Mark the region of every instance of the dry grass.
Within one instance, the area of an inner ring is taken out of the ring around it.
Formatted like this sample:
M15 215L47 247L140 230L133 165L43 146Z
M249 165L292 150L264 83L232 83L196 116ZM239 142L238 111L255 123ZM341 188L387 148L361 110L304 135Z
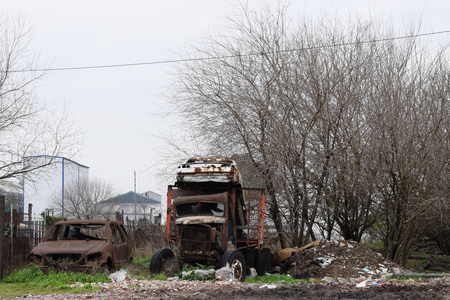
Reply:
M131 263L126 268L128 273L134 276L138 276L137 277L150 279L151 277L151 275L148 266L146 269L144 266Z
M131 226L128 230L129 242L132 249L133 257L138 258L142 258L151 257L155 251L161 248L168 247L167 242L165 239L164 227L148 224L144 224L134 229Z

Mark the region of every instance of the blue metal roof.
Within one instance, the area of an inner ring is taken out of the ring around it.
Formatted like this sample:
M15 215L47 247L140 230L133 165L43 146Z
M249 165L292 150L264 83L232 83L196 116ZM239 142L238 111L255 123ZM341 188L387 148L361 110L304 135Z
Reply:
M129 192L100 202L104 203L123 204L134 204L135 202L135 196L136 198L136 203L139 204L160 204L159 200L149 198L131 191Z

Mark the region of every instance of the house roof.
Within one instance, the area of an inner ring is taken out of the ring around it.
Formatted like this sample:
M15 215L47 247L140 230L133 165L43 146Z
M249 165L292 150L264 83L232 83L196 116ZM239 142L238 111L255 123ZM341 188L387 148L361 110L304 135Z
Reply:
M136 203L139 204L160 204L160 201L156 199L152 199L136 193L135 193L131 191L130 192L102 201L101 202L101 203L120 204L134 204L136 198Z

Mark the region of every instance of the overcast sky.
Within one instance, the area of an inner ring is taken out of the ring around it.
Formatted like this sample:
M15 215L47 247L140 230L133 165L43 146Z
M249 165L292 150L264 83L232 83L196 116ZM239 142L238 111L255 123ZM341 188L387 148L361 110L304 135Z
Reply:
M178 59L181 52L189 44L224 24L225 12L234 9L229 0L106 1L101 0L79 1L14 0L1 2L2 15L22 16L31 29L33 38L32 46L40 55L40 63L51 68L123 64ZM90 175L111 182L121 194L134 189L133 172L137 172L137 192L151 190L165 195L167 182L157 179L154 162L159 161L158 154L161 143L157 137L179 129L162 116L166 100L161 94L170 89L169 74L172 66L163 64L128 67L49 72L39 84L36 95L48 103L67 103L67 108L77 127L85 131L83 151L74 160L90 167ZM295 17L307 17L336 16L346 18L353 16L392 19L398 24L422 17L422 32L450 30L450 0L399 0L291 0L290 14ZM249 0L251 6L258 7L262 1ZM446 34L439 37L448 41L450 35Z

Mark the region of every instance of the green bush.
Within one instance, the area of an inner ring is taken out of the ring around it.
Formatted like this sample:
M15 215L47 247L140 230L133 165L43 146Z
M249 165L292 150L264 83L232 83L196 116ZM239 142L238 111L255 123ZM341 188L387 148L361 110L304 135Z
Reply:
M134 264L141 267L145 268L149 268L149 266L151 259L151 255L150 257L140 258L134 258L132 262Z

